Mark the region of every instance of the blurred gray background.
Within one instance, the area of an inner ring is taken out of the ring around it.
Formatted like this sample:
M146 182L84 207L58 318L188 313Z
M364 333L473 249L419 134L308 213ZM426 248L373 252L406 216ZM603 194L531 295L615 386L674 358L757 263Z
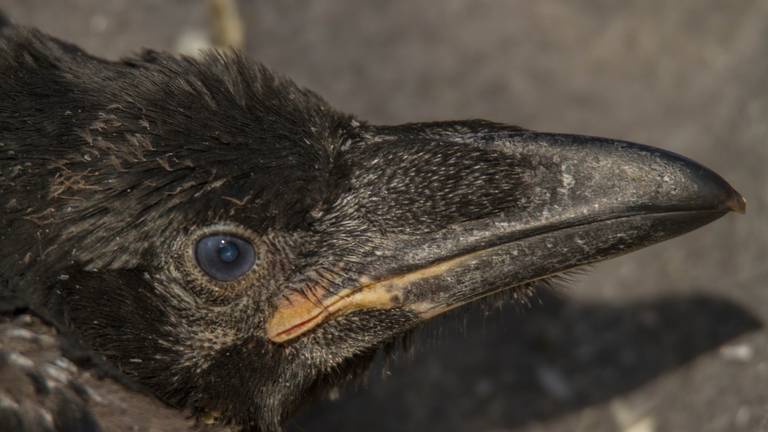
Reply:
M394 123L441 119L484 118L540 130L608 136L654 145L678 152L707 165L727 178L748 200L747 216L731 215L690 235L599 265L554 294L545 294L532 307L470 308L430 326L417 336L412 354L402 354L389 366L378 365L362 387L343 389L336 399L313 404L289 424L290 430L401 431L768 431L768 335L762 328L768 313L768 0L498 1L466 0L316 1L239 1L248 54L323 96L338 108L375 123ZM208 38L209 9L203 0L0 0L0 7L15 20L76 43L96 54L114 59L147 48L184 51Z

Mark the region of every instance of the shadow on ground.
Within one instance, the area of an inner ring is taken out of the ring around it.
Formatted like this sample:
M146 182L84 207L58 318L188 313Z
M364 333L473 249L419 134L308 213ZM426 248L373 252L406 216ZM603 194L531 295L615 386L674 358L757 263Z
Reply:
M417 345L436 345L426 349L419 347L414 358L398 360L390 372L380 363L370 375L369 384L356 389L346 389L340 399L314 405L290 425L290 430L384 431L403 430L501 430L550 419L617 397L685 364L737 337L761 328L763 324L747 311L729 300L708 296L674 297L620 305L570 302L553 296L549 296L531 310L486 314L476 309L466 320L466 337L445 337L445 343L432 344L432 334L441 332L443 327L433 327L417 339ZM476 350L497 352L481 359L469 353ZM383 369L388 378L382 380L376 372Z

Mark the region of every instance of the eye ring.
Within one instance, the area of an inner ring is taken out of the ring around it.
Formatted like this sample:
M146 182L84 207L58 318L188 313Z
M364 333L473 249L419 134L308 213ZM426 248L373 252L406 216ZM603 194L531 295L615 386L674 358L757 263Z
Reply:
M233 281L240 278L251 270L257 262L258 258L255 249L249 241L240 237L229 234L212 234L201 238L195 245L194 250L195 261L200 269L207 275L215 280L225 282Z

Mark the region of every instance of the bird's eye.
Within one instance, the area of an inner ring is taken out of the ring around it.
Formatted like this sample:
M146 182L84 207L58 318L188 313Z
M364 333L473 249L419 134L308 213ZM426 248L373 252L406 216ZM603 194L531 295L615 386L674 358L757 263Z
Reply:
M202 270L212 278L221 281L231 281L240 277L249 271L258 260L253 246L247 241L241 238L229 235L211 235L198 240L195 249L195 256L197 263Z

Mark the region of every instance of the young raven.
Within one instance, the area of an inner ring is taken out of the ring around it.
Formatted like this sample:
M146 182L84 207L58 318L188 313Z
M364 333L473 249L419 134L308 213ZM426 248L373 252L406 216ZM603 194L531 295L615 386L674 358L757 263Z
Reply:
M6 322L15 314L29 310L56 327L62 336L96 353L92 368L113 366L120 376L148 390L170 406L191 410L199 417L248 430L274 431L312 392L340 381L369 361L379 347L436 315L502 290L523 299L534 282L673 237L745 208L742 197L715 173L683 157L659 149L612 139L538 132L480 120L377 126L336 111L318 96L234 52L211 52L200 60L151 51L115 62L96 58L67 43L29 29L6 25L0 36L0 301ZM29 424L24 397L6 385L0 389L0 428ZM30 360L8 351L0 365L29 366ZM80 428L104 428L81 406ZM43 410L41 424L64 429ZM35 380L38 393L46 388Z

